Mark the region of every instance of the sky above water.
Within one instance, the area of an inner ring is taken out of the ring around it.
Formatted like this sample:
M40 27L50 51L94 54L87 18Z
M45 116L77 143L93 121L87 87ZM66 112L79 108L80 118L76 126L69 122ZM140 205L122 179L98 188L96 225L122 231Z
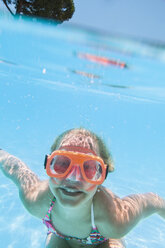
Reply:
M143 39L147 39L151 40L158 41L165 43L165 31L164 27L165 19L165 0L74 0L75 8L75 12L72 18L69 22L75 24L97 29L108 32L114 34ZM0 0L0 8L1 10L5 8L2 0Z
M165 19L165 0L74 0L75 4L76 10L74 15L71 21L73 23L84 25L88 27L93 27L98 29L107 31L112 33L135 37L148 39L152 39L157 41L161 41L165 42L165 31L164 27Z

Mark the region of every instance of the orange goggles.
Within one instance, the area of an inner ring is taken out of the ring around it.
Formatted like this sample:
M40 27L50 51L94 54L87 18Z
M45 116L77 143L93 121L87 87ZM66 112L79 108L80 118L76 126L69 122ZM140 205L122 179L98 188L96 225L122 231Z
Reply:
M50 155L46 155L45 162L45 168L48 176L53 177L59 178L63 178L67 176L71 170L73 166L79 166L81 170L82 175L85 180L86 181L93 184L98 184L96 185L102 184L106 177L106 173L107 165L105 165L103 161L100 157L83 153L77 152L68 151L56 150Z

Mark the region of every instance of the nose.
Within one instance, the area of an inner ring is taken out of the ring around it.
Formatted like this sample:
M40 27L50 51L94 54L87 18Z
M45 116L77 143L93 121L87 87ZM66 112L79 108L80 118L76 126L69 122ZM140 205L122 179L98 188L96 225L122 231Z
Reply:
M68 180L73 181L82 181L83 179L80 167L78 166L80 165L74 165L71 169L71 170L66 177Z

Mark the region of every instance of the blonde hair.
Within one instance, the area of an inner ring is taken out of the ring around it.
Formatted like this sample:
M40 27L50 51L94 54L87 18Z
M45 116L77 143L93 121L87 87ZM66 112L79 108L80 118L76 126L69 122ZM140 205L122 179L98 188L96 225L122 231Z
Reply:
M112 157L105 144L103 140L97 135L91 131L88 130L84 128L77 128L75 129L71 129L64 132L56 138L52 146L51 147L51 152L55 151L56 150L61 146L75 146L87 148L92 150L96 153L99 153L99 155L103 160L106 165L108 165L109 169L109 173L110 172L114 171L114 167Z

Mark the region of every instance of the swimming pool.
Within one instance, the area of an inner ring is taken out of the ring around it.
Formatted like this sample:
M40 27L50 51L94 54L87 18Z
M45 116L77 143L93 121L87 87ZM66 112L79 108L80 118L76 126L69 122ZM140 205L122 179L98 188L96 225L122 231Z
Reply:
M67 129L82 126L90 129L102 136L111 150L115 163L116 170L106 180L105 185L121 197L133 193L154 191L165 198L164 161L165 133L165 108L165 46L145 41L141 41L118 37L83 29L69 25L56 26L45 22L33 22L29 20L11 20L1 16L0 21L0 123L1 147L20 158L43 179L47 178L43 167L44 155L49 152L49 148L57 135ZM1 183L0 188L0 207L1 211L0 224L0 239L2 248L36 247L35 248L43 247L46 234L46 230L41 221L29 215L20 203L15 185L0 174ZM165 222L155 215L140 223L126 238L127 248L163 248L165 243Z

